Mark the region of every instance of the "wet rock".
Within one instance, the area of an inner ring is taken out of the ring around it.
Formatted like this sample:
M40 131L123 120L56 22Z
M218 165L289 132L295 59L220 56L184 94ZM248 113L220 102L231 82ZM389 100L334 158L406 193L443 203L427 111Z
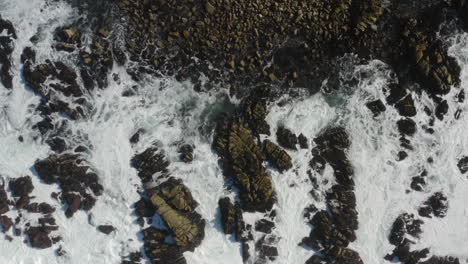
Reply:
M417 113L416 109L414 105L414 101L411 95L412 94L409 94L395 104L395 107L398 111L401 116L410 117L412 117L416 115Z
M395 221L392 226L389 238L390 243L398 247L404 245L406 240L405 236L408 234L414 237L418 238L422 231L421 226L423 223L423 221L414 218L414 215L405 213L399 216Z
M13 222L11 218L7 216L3 215L1 216L0 217L0 226L2 227L2 231L3 233L8 232L11 227L13 226Z
M179 156L182 161L186 163L189 163L193 161L193 152L194 150L192 145L188 144L185 144L181 146L178 151L180 154L180 156Z
M130 139L130 143L135 144L139 142L141 134L143 133L143 130L139 129L141 130L139 130L133 135L132 136Z
M21 56L21 63L23 63L23 64L27 61L34 63L36 62L36 54L35 49L34 51L31 47L28 47L24 48L22 53Z
M275 226L274 222L270 221L266 219L261 219L255 223L255 230L263 233L270 234Z
M408 153L405 151L399 151L397 155L397 161L401 161L405 160L408 156Z
M81 207L81 196L73 193L64 193L62 199L67 203L68 207L65 212L65 215L69 218L73 216Z
M359 254L355 251L351 249L345 248L335 247L328 253L331 258L336 260L336 263L359 264L364 264Z
M377 101L368 102L366 105L369 110L373 113L374 117L376 117L380 115L381 113L386 111L386 107L385 106L381 100L375 100Z
M67 145L64 139L57 137L52 137L54 138L49 138L46 142L50 147L51 149L57 153L61 153L65 151L67 147Z
M35 163L34 167L39 176L45 183L50 184L57 183L62 190L62 203L66 204L66 203L70 202L73 204L67 204L73 209L67 210L67 215L73 215L77 203L77 198L70 194L74 193L80 196L81 209L86 210L90 210L94 205L96 200L94 196L99 196L103 193L103 188L99 181L97 174L94 173L89 166L84 165L85 161L78 155L70 154L64 154L59 156L55 155L50 156L44 160L38 161Z
M12 192L12 196L18 197L27 196L33 191L34 187L30 176L23 176L25 177L21 177L14 180L9 183L9 187Z
M298 140L295 134L293 133L288 129L283 127L279 127L276 134L277 138L277 140L280 146L288 149L297 150L296 145L298 142Z
M183 255L183 251L181 251L179 247L172 245L163 244L162 246L153 248L145 248L146 255L149 257L152 262L152 263L159 264L185 264L187 263Z
M76 147L74 151L74 152L79 153L87 152L88 150L85 146L79 145L81 146Z
M274 237L268 236L263 236L262 238L258 240L255 244L255 250L259 253L258 256L257 262L263 263L266 261L275 261L278 255L278 251L277 248L272 244L277 241L275 241Z
M155 193L151 195L151 201L156 208L157 212L165 222L172 233L175 244L181 249L193 251L201 242L204 236L204 232L205 222L201 218L199 214L194 212L190 213L185 213L174 209L158 194Z
M186 186L182 184L182 181L172 177L157 187L160 195L171 207L183 212L193 212L198 205L198 204L194 199L191 194L189 190Z
M248 128L248 124L244 123L242 117L237 120L221 119L217 124L213 146L216 151L222 156L225 161L223 167L226 174L232 175L236 185L240 190L240 197L243 209L250 211L266 211L272 208L274 201L274 193L272 181L262 164L265 159L262 149L257 145L256 140L251 134Z
M154 206L150 201L143 198L136 202L134 206L136 215L140 217L152 217L156 212L156 210Z
M264 151L267 158L269 162L270 162L281 172L283 172L292 168L292 163L291 158L287 153L287 152L283 150L275 144L268 140L265 140L264 145Z
M444 100L438 104L436 108L435 113L436 117L440 120L443 120L444 117L447 113L449 108L448 104L446 100Z
M41 213L45 215L55 212L55 208L48 204L44 202L40 203L31 203L27 205L24 207L28 212L37 213Z
M50 233L57 228L37 227L30 227L26 230L26 234L28 235L31 246L36 248L43 249L48 248L52 246L52 241L49 236Z
M225 197L226 198L221 198L218 202L221 218L221 222L223 230L225 234L234 234L236 241L243 241L247 240L244 234L246 230L245 224L243 220L242 212L238 204L232 204L229 198Z
M432 257L425 261L419 263L424 264L460 264L460 260L458 258L452 257L449 256L445 257L432 256Z
M437 217L442 218L446 216L447 215L448 207L448 200L446 196L442 193L441 192L437 192L430 197L418 211L419 215L424 217L428 217L430 218L432 214L436 216Z
M460 158L457 164L457 166L462 174L466 174L464 173L468 172L468 156L464 156Z
M97 228L100 232L105 234L108 235L114 231L116 230L114 226L110 225L99 225Z
M398 129L400 133L404 135L411 136L415 134L416 130L416 124L412 119L406 118L404 119L400 119L397 123Z
M157 175L158 178L166 177L167 172L168 172L167 168L169 164L164 155L155 147L150 147L143 152L136 155L132 158L131 162L134 167L138 170L138 176L142 179L143 183L147 183L153 181L153 175Z
M4 214L9 211L9 208L8 197L3 184L1 185L0 186L0 215Z
M412 178L411 184L410 186L413 190L421 192L426 184L425 177L421 176L417 176Z
M306 137L301 133L298 137L298 141L301 149L308 149L309 147L309 143L307 137Z

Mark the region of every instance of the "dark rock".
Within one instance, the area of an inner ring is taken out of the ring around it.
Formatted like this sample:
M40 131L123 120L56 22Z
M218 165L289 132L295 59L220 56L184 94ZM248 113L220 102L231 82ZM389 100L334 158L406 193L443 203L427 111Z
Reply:
M460 264L460 262L458 258L452 257L449 256L445 257L432 256L432 257L425 261L421 262L418 263L423 264Z
M443 120L445 114L446 115L447 113L449 108L448 104L446 100L444 100L438 104L436 108L435 113L436 117L440 120Z
M467 172L468 172L468 156L464 156L460 158L457 164L458 167L461 173L463 174Z
M110 225L99 225L97 228L100 232L105 234L108 235L114 231L116 230L114 226Z
M67 210L69 216L71 215L78 202L76 198L72 195L66 195L71 193L78 194L81 198L81 205L83 210L90 210L94 205L96 200L94 196L100 196L103 191L103 187L99 183L98 176L93 172L89 166L84 165L84 161L79 155L69 154L64 154L59 156L55 155L51 155L46 159L35 163L34 167L39 176L45 183L50 184L57 183L62 190L62 203L68 203L67 199L72 202L73 206L68 205L73 209Z
M25 177L21 177L14 180L9 183L9 187L12 192L12 196L18 197L27 196L33 191L34 187L32 183L31 178L30 176L23 176Z
M140 217L151 217L155 215L156 210L153 204L148 200L142 198L137 202L136 202L134 206L136 215Z
M11 227L13 226L13 222L11 218L7 216L3 215L1 216L0 217L0 224L2 228L2 232L8 232Z
M414 105L414 101L411 95L412 94L409 94L395 104L395 107L398 111L400 115L407 117L412 117L416 115L417 113L416 109Z
M65 215L69 218L71 217L80 209L81 205L81 196L73 193L65 193L62 198L63 199L64 199L68 206L68 207L65 212Z
M36 61L36 52L30 47L26 47L25 49L24 47L23 53L21 55L21 62L24 63L27 61L32 61L30 62L35 63Z
M264 151L267 158L269 162L270 162L281 172L283 172L292 168L292 163L291 158L287 153L287 152L283 150L275 144L268 140L265 140L264 145Z
M446 216L448 209L448 202L447 197L443 194L439 192L438 192L433 195L426 201L422 207L420 207L418 211L420 216L427 217L431 217L431 214L433 214L437 217L442 218Z
M423 223L423 221L416 219L414 219L414 215L410 214L404 213L397 218L393 224L392 227L389 238L390 243L398 247L404 245L405 241L405 235L408 234L414 237L418 237L422 233L421 226Z
M386 107L385 106L381 100L375 100L377 101L368 102L366 105L373 114L374 116L375 117L379 116L381 113L386 111Z
M413 177L412 180L411 185L410 185L413 190L421 192L426 184L425 177L419 176L415 176L417 177Z
M184 144L179 148L178 153L180 153L180 156L179 156L181 160L187 163L189 163L193 161L193 152L194 150L192 145L188 144Z
M48 229L44 227L30 227L26 230L26 234L28 235L31 246L36 248L43 249L48 248L52 246L52 241L49 237L49 235L52 230Z
M140 130L139 130L133 135L132 136L130 139L130 143L135 144L139 142L141 134L144 132L141 128Z
M138 154L133 157L131 161L133 166L138 170L138 176L142 179L143 183L151 182L153 179L153 175L157 173L161 174L160 178L165 176L168 173L167 168L169 164L164 155L158 149L154 147L150 147L143 152Z
M308 149L309 147L309 143L307 137L306 137L301 133L298 137L298 141L301 149Z
M198 204L194 199L191 194L188 188L183 184L181 180L170 177L169 179L158 186L157 188L160 195L171 207L183 212L193 212L198 205Z
M79 145L81 146L76 147L74 151L74 152L78 153L87 152L88 150L85 146Z
M274 222L270 221L266 219L261 219L255 223L255 230L263 233L270 234L275 226Z
M399 132L404 135L406 135L411 136L415 134L416 130L416 123L411 119L407 118L405 119L400 119L397 123Z
M229 198L225 197L220 199L218 203L220 210L221 222L223 230L225 234L234 234L237 241L242 241L247 239L244 235L246 228L243 219L242 212L238 204L232 204Z
M61 138L57 137L52 137L54 138L50 138L45 142L52 148L50 149L58 153L61 153L65 151L67 147L65 140Z
M280 146L288 149L297 150L296 145L298 142L298 140L295 134L290 131L289 129L282 127L278 127L277 133L276 134L278 143Z

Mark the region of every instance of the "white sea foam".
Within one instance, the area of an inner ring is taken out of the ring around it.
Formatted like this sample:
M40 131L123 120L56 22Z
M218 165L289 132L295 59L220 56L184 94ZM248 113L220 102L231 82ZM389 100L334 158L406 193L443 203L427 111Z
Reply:
M312 203L322 210L325 205L321 196L316 202L309 193L312 188L307 173L314 137L327 126L338 124L346 126L353 142L348 155L355 168L356 193L360 227L357 233L358 240L349 246L358 251L366 264L385 263L383 257L393 249L388 240L388 234L395 217L404 212L416 213L418 206L434 192L442 190L449 198L449 209L447 217L440 219L424 219L423 235L414 248L430 247L433 254L458 256L465 260L468 255L468 213L465 204L468 187L466 176L461 175L456 165L457 159L468 151L466 104L459 105L453 98L457 90L446 96L451 108L444 121L436 121L433 135L427 134L420 128L411 140L414 149L406 160L397 163L396 156L400 148L396 122L400 117L390 105L381 116L374 119L364 102L377 99L386 100L382 88L392 77L384 63L373 61L366 65L356 67L353 74L366 73L350 96L346 94L347 103L338 107L330 103L329 97L319 94L299 99L281 98L287 103L270 105L267 120L271 126L272 135L268 138L276 143L275 131L279 124L308 137L311 145L308 150L288 151L295 167L282 175L269 166L278 197L275 235L280 238L278 244L279 256L275 264L303 263L314 253L297 245L311 231L302 216L304 207ZM109 89L93 91L89 97L94 107L88 119L72 122L70 126L74 136L85 136L92 147L88 157L89 164L97 171L104 190L90 214L80 211L71 219L66 218L61 210L53 214L59 227L57 234L63 237L63 247L67 252L66 257L56 257L53 249L37 250L26 246L18 236L11 242L0 240L0 262L16 264L59 263L119 263L121 256L141 248L142 242L137 234L140 229L130 207L139 197L137 190L141 187L135 169L130 166L131 157L154 143L164 151L171 162L170 169L173 176L183 179L200 205L197 210L207 222L205 239L195 251L184 253L189 263L204 264L218 263L235 264L242 263L239 244L223 234L218 219L217 203L220 197L233 195L224 187L224 179L217 161L218 156L210 149L214 116L231 103L238 103L223 92L196 93L190 83L181 83L171 79L153 79L140 86L138 96L122 97L121 92L135 84L122 68L116 67L111 72L120 75L120 83L111 81ZM14 88L11 92L0 86L0 175L6 179L29 175L33 176L35 202L45 201L60 208L61 204L50 198L50 192L58 190L57 186L44 185L29 171L35 160L47 157L51 152L48 146L34 137L38 134L31 127L37 120L34 110L40 99L26 88L21 77L20 55L24 47L32 45L28 39L40 29L41 42L35 47L39 59L66 57L51 50L53 28L67 24L68 20L76 15L72 8L61 2L46 2L39 0L0 0L1 16L14 22L18 34L13 55ZM468 83L468 34L460 34L451 41L450 55L456 57L462 68L462 90ZM412 176L416 176L424 168L429 172L428 185L424 193L408 192ZM433 109L435 105L424 95L413 94L418 112L415 119L419 126L428 122L423 110L424 104ZM179 162L177 150L181 142L194 144L195 148L193 164ZM327 190L333 182L332 170L328 166L323 176L315 175L320 181L330 179L319 191ZM118 229L109 236L97 232L95 225L111 224ZM133 147L129 142L130 136L142 127L145 131L140 142ZM245 214L247 223L255 223L260 214ZM454 113L458 107L464 111L459 120L454 120ZM28 214L23 221L36 221L36 216ZM426 162L429 156L435 160L431 165ZM20 135L24 137L24 143L17 141ZM8 212L12 217L17 212Z

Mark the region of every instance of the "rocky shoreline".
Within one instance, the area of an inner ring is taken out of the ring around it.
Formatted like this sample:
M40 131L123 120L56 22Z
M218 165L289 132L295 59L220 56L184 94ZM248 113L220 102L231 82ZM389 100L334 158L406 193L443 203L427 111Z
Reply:
M267 119L269 107L281 95L290 93L292 87L305 88L309 94L341 88L333 70L339 67L339 58L352 52L362 62L375 59L386 62L397 77L386 89L386 103L396 108L401 117L395 125L399 132L401 150L395 160L404 161L414 149L410 141L419 128L432 135L434 122L443 119L449 110L447 101L442 97L460 84L460 68L438 36L439 26L448 20L468 28L468 5L467 1L424 0L417 9L402 1L394 1L385 7L380 0L283 1L159 0L118 0L106 2L106 10L89 23L79 19L54 29L54 51L71 57L74 65L51 58L42 60L36 57L36 48L41 34L31 36L30 45L23 50L21 57L22 77L26 86L41 100L35 112L41 119L34 124L39 139L50 146L50 156L31 165L43 185L57 184L61 192L50 195L64 206L63 212L69 219L79 210L90 212L105 189L96 168L88 164L86 154L93 146L67 139L75 137L68 124L89 117L94 107L87 99L94 89L110 89L110 72L115 65L123 67L136 83L143 83L147 76L169 76L181 81L190 80L200 94L222 86L241 101L234 111L222 114L217 120L212 141L212 149L218 155L227 193L218 202L222 231L239 242L244 263L268 263L277 259L279 237L275 234L277 197L271 173L274 169L283 175L293 168L294 159L288 153L312 147L311 167L319 176L327 165L332 167L336 183L325 193L327 209L319 210L310 205L306 208L304 224L308 223L312 230L297 244L314 252L307 264L336 263L363 264L360 254L347 246L356 240L356 231L359 227L352 165L347 154L351 142L344 127L329 127L310 143L307 135L297 135L283 126L272 132ZM122 257L122 264L137 264L145 258L152 263L186 263L184 252L193 251L203 243L207 223L198 210L199 205L188 186L168 170L169 163L163 150L151 145L128 161L137 171L141 184L140 200L133 205L143 244L142 250ZM17 236L27 235L27 245L41 249L50 248L62 239L53 233L59 229L52 214L56 208L44 202L31 201L30 194L34 188L29 175L20 177L0 186L0 224L4 233L13 228ZM405 263L438 264L461 263L457 257L429 257L429 249L410 251L410 246L417 240L424 222L411 213L403 213L395 220L388 241L396 247L385 259ZM12 56L17 35L14 24L0 18L0 81L6 89L12 89ZM449 206L448 198L443 192L435 192L417 210L420 217L445 217ZM417 113L412 92L428 94L436 106L435 111L425 110L431 121L422 126L412 119ZM194 158L194 146L185 143L178 152L181 161L190 164ZM387 110L382 99L364 103L376 118ZM426 185L427 172L412 178L410 189L421 192ZM22 222L21 213L41 215L36 226ZM257 213L263 216L252 225L245 222L246 213ZM107 235L117 230L112 225L99 225L95 229ZM461 156L457 164L462 174L468 171L468 159ZM122 97L131 97L138 93L138 84L123 93ZM128 140L135 145L144 134L138 132ZM14 220L4 214L14 209L18 216ZM155 226L153 217L159 217L164 226ZM462 103L465 95L460 92L457 99ZM67 254L60 246L56 255ZM119 75L112 75L113 81L119 81ZM94 16L98 14L84 10L87 15ZM325 80L331 86L323 89Z

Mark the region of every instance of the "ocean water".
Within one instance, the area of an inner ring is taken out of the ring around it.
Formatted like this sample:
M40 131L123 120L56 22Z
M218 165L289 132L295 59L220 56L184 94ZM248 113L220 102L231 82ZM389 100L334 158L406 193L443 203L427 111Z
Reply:
M226 188L217 155L210 149L215 118L224 110L231 109L240 102L237 98L231 98L223 88L204 93L195 92L191 83L177 81L171 78L149 78L139 85L138 95L122 98L121 93L135 84L122 67L114 66L110 74L119 74L120 82L110 81L109 87L103 90L95 90L85 96L92 106L86 119L69 122L69 144L82 143L90 147L87 159L98 174L105 191L89 214L79 210L71 219L66 218L61 210L54 213L59 229L56 233L64 239L59 243L67 253L63 258L55 256L55 248L40 250L28 247L19 236L11 242L0 239L0 263L24 264L85 263L107 264L120 262L121 257L141 248L142 243L131 205L139 199L138 191L141 186L135 169L130 166L131 157L154 143L163 150L171 163L170 170L172 175L183 180L201 206L196 209L207 222L205 239L195 251L184 253L189 264L241 264L240 245L221 232L217 204L220 197L233 196ZM396 161L397 152L401 150L396 123L400 117L394 108L387 105L387 111L375 119L364 103L378 98L385 102L384 88L394 78L391 70L381 61L373 61L347 69L346 75L355 77L359 82L349 91L330 94L305 95L299 98L291 98L286 95L270 105L267 120L274 132L279 125L312 139L328 126L339 124L347 127L352 143L348 156L355 169L356 194L360 225L357 234L357 240L349 246L358 251L366 264L386 263L383 257L393 249L387 238L394 219L403 212L416 213L419 206L434 192L441 191L448 196L449 208L446 218L424 219L423 233L413 249L429 247L432 254L457 256L463 261L468 261L468 210L464 203L468 198L468 178L460 173L456 165L461 155L468 155L468 120L466 103L460 105L455 98L459 90L468 86L468 33L454 33L448 41L450 56L455 57L462 68L461 85L446 96L450 109L443 121L436 120L433 135L425 133L421 127L429 121L423 110L425 106L435 109L433 102L424 94L413 94L418 114L414 119L418 125L418 132L410 139L414 149L404 161ZM20 56L24 47L31 45L28 38L40 31L41 40L35 47L38 62L50 58L63 61L73 66L73 62L67 54L54 51L51 47L53 30L67 23L78 15L74 9L62 2L38 0L0 0L0 15L14 23L18 36L12 56L14 78L12 91L0 88L0 178L10 179L28 175L33 176L35 201L50 203L58 208L62 206L50 197L51 192L58 191L58 186L42 184L30 169L35 160L44 158L53 153L32 127L39 119L35 110L41 99L27 88L21 76ZM278 198L275 235L279 238L277 243L279 256L273 263L287 264L303 263L314 253L297 245L311 231L302 216L304 207L312 203L320 209L325 207L323 192L333 185L333 170L328 166L323 175L316 175L322 183L315 199L309 194L313 187L307 179L313 144L307 150L289 151L294 167L283 175L269 167ZM424 169L428 172L428 183L424 192L408 192L412 178ZM179 161L177 150L182 143L195 144L194 160L190 165ZM109 236L98 232L95 227L101 224L112 224L118 230ZM140 141L137 145L130 145L129 138L140 129L145 129ZM252 224L262 215L245 213L247 223ZM37 215L25 214L22 221L36 223ZM463 111L458 121L453 115L458 108ZM435 161L430 164L426 161L430 156ZM17 212L12 210L8 215L15 217ZM19 135L24 137L24 143L18 140ZM276 142L275 135L270 140Z

